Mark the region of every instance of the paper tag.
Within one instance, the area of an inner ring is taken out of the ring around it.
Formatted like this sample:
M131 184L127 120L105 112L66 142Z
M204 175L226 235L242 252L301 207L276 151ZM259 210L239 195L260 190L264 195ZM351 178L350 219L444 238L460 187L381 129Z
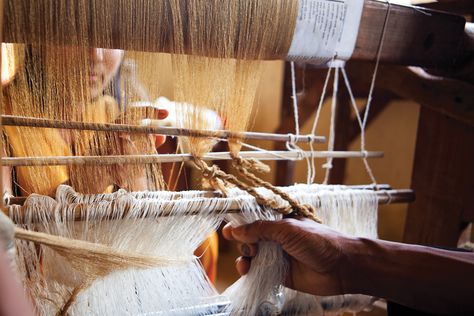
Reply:
M287 59L294 61L321 64L326 63L335 57L338 59L346 60L350 58L354 49L357 37L363 6L363 0L300 0L300 6L294 34Z

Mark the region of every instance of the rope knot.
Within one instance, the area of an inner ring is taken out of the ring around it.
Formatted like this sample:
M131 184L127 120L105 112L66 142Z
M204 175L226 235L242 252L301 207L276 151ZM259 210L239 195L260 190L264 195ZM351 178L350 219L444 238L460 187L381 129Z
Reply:
M203 177L209 180L217 177L217 174L219 170L217 166L213 165L211 166L206 166L206 168L202 170L202 173Z

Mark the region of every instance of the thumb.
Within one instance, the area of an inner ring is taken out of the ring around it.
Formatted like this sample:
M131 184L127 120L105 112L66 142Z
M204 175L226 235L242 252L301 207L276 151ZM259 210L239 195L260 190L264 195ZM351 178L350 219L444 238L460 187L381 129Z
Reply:
M245 243L256 243L260 241L275 241L280 243L283 242L281 233L283 228L281 222L269 221L256 221L256 222L249 224L236 227L232 229L231 233L234 239L240 242Z

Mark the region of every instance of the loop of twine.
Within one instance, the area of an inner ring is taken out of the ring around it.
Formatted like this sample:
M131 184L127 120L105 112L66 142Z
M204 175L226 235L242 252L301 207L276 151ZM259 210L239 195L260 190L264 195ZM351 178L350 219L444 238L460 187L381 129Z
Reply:
M295 200L288 194L280 189L265 181L257 177L252 173L248 171L245 167L248 163L246 160L234 154L231 154L233 160L233 165L241 175L242 175L254 186L260 186L265 188L271 191L275 194L279 196L286 201L287 201L290 207L289 213L286 207L284 213L277 209L277 211L285 215L293 215L299 217L306 217L312 219L319 223L323 223L315 214L316 212L313 206L308 204L302 204Z

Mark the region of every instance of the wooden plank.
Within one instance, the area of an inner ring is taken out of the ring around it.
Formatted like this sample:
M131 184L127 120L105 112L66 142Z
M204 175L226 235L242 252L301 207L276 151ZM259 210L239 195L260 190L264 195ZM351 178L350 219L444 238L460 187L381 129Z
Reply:
M413 101L458 121L469 125L474 126L474 85L468 82L474 82L474 59L470 64L452 72L444 72L445 76L438 76L430 74L418 68L412 68L395 65L383 65L379 67L373 100L373 102L381 103L386 100L397 97L407 99ZM361 97L366 97L370 83L369 81L374 68L373 63L363 62L354 62L347 63L346 70L350 80L355 95ZM358 126L354 124L354 130ZM449 79L447 76L454 77Z
M366 1L361 21L356 47L352 59L361 60L375 60L387 12L390 8L381 55L381 61L405 65L422 65L426 67L449 67L464 58L463 41L465 21L463 17L450 14L427 10L422 8L397 5L389 5L385 2L375 1Z
M404 236L404 242L420 244L455 247L459 237L470 218L466 215L472 214L474 206L474 195L472 194L474 186L474 127L462 123L422 106L420 113L417 141L412 179L412 187L415 191L417 196L415 203L409 205Z
M445 1L436 1L421 3L419 5L426 8L448 12L462 15L466 14L470 14L474 13L474 1L470 0L453 0L449 1L443 0Z
M171 22L171 11L165 6L163 15L161 1L135 0L82 0L50 1L6 0L5 35L5 42L18 42L35 43L47 41L54 44L67 44L88 43L92 46L98 47L145 51L173 52L173 44ZM459 16L422 9L391 4L389 18L385 33L384 48L381 55L381 61L400 64L443 67L450 66L463 59L465 52L463 45L463 39L465 19ZM365 4L356 46L353 58L360 60L374 60L380 41L386 14L389 7L387 3L371 0L365 0ZM286 57L283 50L262 57L266 59L282 59ZM213 54L212 48L204 47L203 54ZM84 26L79 17L83 15L87 16L87 22ZM192 48L186 47L184 53L190 53ZM43 30L48 30L47 37Z

